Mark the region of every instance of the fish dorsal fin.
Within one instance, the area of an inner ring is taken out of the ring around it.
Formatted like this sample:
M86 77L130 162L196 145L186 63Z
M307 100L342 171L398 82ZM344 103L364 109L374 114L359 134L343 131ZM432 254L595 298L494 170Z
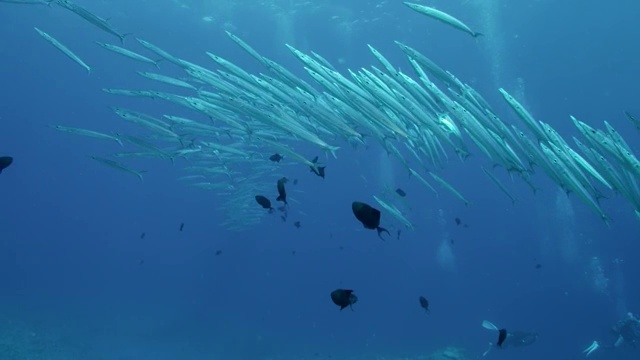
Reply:
M484 320L482 323L482 325L485 329L498 331L499 330L497 326L496 326L492 323L490 321Z

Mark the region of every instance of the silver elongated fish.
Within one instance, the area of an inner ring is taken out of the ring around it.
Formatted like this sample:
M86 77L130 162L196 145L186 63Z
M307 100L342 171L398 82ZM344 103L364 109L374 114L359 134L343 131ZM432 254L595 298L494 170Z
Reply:
M503 193L508 196L514 205L516 205L515 204L517 200L506 188L499 180L497 177L483 167L481 167L482 170Z
M88 73L91 73L91 68L82 60L69 49L64 45L48 34L41 30L36 27L33 28L47 41L63 53L72 60L87 70Z
M52 128L60 131L78 135L96 138L109 140L116 141L121 147L123 144L119 138L115 136L102 133L90 130L78 128L67 127L59 125L53 125Z
M124 44L124 40L126 36L131 34L123 34L117 31L107 20L100 17L94 14L88 10L76 4L69 0L57 0L57 4L73 12L95 26L104 31L119 38L122 44Z
M466 32L474 37L482 36L482 34L474 31L461 21L454 17L448 14L437 9L418 4L407 2L403 3L415 11L440 21L462 31Z
M0 0L0 3L20 4L33 5L44 5L51 6L51 3L55 0Z
M158 61L150 59L144 56L122 47L106 43L96 41L96 43L102 47L115 53L119 54L137 61L153 64L155 66L159 69Z
M140 181L144 181L143 179L142 172L130 169L121 164L117 162L112 160L94 156L90 156L92 159L97 161L105 165L113 168L119 170L133 174L137 176L140 180Z

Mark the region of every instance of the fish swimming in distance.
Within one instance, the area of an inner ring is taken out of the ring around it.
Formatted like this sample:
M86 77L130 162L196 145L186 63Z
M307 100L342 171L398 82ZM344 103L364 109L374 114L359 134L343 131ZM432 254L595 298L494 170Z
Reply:
M353 213L357 219L361 222L366 229L370 229L377 230L378 236L383 240L381 233L385 232L390 235L388 230L380 226L381 212L377 209L376 209L365 203L361 202L354 201L352 204L352 209Z
M271 213L274 211L274 210L269 199L264 196L260 195L256 195L255 198L259 205L261 205L264 209L268 209L270 214Z
M501 329L497 331L499 332L498 339L496 345L500 348L502 348L502 346L507 337L507 330L505 329Z
M405 191L400 188L397 188L395 191L398 195L402 197L406 197L406 195L407 195Z
M334 304L340 307L340 311L349 306L353 311L352 305L358 301L358 297L353 293L353 290L343 289L337 289L331 292L331 298Z
M318 158L318 156L316 156L311 162L314 164L316 164L316 167L310 167L310 171L317 175L318 176L324 179L325 177L325 170L326 166L317 166Z
M286 177L280 178L277 182L278 198L277 196L276 201L282 201L286 205L288 204L286 198L287 197L286 192L285 185L288 180Z
M2 171L10 166L13 162L13 157L7 156L3 156L1 157L0 158L0 173L2 173Z
M419 299L419 303L421 307L425 310L425 312L429 313L430 311L429 307L429 303L427 299L423 296L420 296Z
M269 157L269 160L273 162L280 162L283 158L283 156L278 153L275 153Z
M444 12L431 7L428 7L424 5L407 2L404 2L405 5L417 12L442 22L453 27L457 29L465 32L469 34L474 37L482 36L483 34L474 31L461 21L454 17Z

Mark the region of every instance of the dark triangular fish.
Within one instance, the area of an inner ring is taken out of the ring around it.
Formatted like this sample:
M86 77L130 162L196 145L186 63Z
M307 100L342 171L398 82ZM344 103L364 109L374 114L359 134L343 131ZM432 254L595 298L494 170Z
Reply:
M270 161L275 162L280 162L283 158L283 156L277 153L272 155L269 158Z
M285 203L283 204L288 204L286 198L286 194L285 185L288 180L285 176L277 181L277 188L279 196L277 197L276 201L281 201Z
M379 210L374 208L369 205L365 203L354 201L352 204L352 209L353 213L357 219L361 222L366 229L373 229L377 230L379 237L384 240L381 235L382 232L385 232L390 235L389 231L382 227L380 227L380 222L381 214Z
M395 191L399 196L404 197L407 195L405 191L399 188L398 187Z
M296 221L295 223L294 221L294 226L299 229L301 226L300 221Z
M317 166L314 168L315 167L310 167L311 171L312 172L318 176L323 178L324 180L325 176L325 170L326 166ZM318 156L316 156L312 161L312 163L317 164L318 158Z
M0 157L0 173L2 173L2 169L3 170L9 167L13 162L13 158L9 156L4 156Z
M337 289L331 292L331 298L334 304L340 307L340 311L349 306L353 311L352 305L358 301L357 295L353 294L353 290L343 289Z
M271 203L269 199L264 196L260 195L255 196L255 198L258 203L259 204L264 208L269 210L269 214L273 212L273 208L271 207Z
M419 299L420 306L428 313L430 312L429 307L429 303L427 299L423 296L420 296Z
M496 343L499 348L502 348L502 346L507 337L507 330L505 329L500 329L499 331L499 335L497 343Z

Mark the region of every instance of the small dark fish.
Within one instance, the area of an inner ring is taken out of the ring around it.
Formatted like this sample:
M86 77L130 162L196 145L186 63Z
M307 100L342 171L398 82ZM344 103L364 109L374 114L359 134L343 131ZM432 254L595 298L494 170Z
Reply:
M331 292L331 298L334 304L340 307L340 311L349 306L353 311L352 305L358 301L357 295L353 294L353 290L343 289L337 289Z
M13 158L9 156L4 156L0 157L0 173L2 173L2 169L3 170L9 167L13 162Z
M455 243L454 239L450 239L451 246L452 245L456 244Z
M217 250L215 253L216 256L220 256L218 255L222 254L222 250Z
M295 221L293 225L297 228L299 229L301 226L301 225L300 221Z
M283 221L284 222L286 222L287 218L286 216L282 215L281 218Z
M293 181L293 185L297 185L298 183L298 179L294 179Z
M317 166L314 168L315 167L310 167L311 171L312 172L318 176L323 178L324 180L325 176L325 170L326 166ZM312 161L312 163L317 164L318 158L318 156L316 156Z
M344 246L339 246L339 250L341 251L344 250Z
M357 219L361 222L366 229L373 229L377 230L378 236L383 239L381 233L385 232L390 235L389 231L382 227L380 227L380 222L381 214L379 210L372 207L366 203L354 201L352 204L352 209L353 213Z
M285 185L288 180L285 176L277 181L277 188L279 196L277 197L276 201L282 201L286 205L288 204L286 199L287 195L286 194Z
M145 261L144 259L141 259L138 264L139 265L143 265Z
M280 162L283 158L283 156L277 153L272 155L269 158L270 161L275 162Z
M255 198L259 205L261 205L264 209L268 209L270 214L271 213L272 213L274 209L272 208L270 200L264 196L260 195L256 195Z
M296 255L296 251L294 250L292 250L292 255L295 256Z
M146 233L145 232L141 233L140 238L140 239L144 239L146 237Z
M430 311L429 307L429 303L427 299L424 296L420 296L419 299L420 306L425 310L425 312L429 313Z
M535 268L538 269L539 269L543 266L542 265L538 263L539 264L536 264Z
M184 223L181 223L179 230L179 231L183 231L184 227Z
M461 222L460 218L456 217L455 220L456 225L458 225L458 227L461 223Z
M400 228L397 232L397 238L399 241L401 233L401 229Z
M397 188L395 191L399 196L404 197L407 195L405 191L400 188Z
M507 337L507 330L505 329L500 329L499 331L499 335L497 343L496 343L499 348L502 348L502 346Z

